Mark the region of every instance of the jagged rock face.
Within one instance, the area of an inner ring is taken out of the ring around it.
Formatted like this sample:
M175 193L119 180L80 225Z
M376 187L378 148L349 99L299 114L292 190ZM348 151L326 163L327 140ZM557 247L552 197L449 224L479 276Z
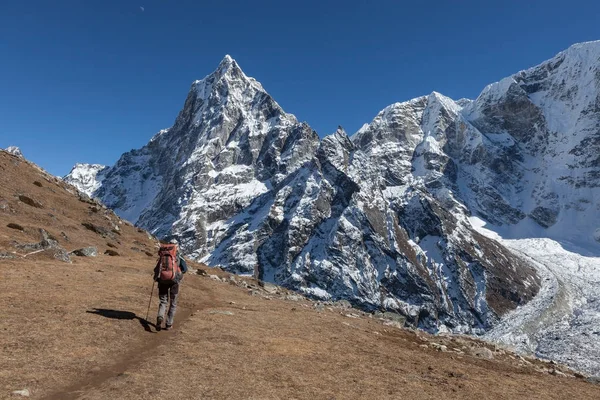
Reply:
M122 216L160 236L177 235L186 251L200 257L210 252L221 239L224 221L235 215L258 196L266 192L313 157L319 142L318 136L308 125L298 122L293 115L285 113L254 79L247 77L231 57L226 57L213 74L193 83L183 108L172 127L161 131L144 148L125 153L114 166L102 171L102 180L93 194ZM75 184L83 180L72 172L66 179Z
M498 225L509 225L503 231L510 237L546 236L597 252L594 232L600 225L598 216L600 192L600 101L600 41L575 45L539 66L518 73L486 88L476 101L466 106L461 114L482 134L487 149L473 166L478 167L483 165L486 169L464 167L462 175L465 188L461 196L471 211Z
M249 274L325 299L345 298L366 308L383 308L403 313L415 324L434 331L446 325L456 331L487 330L502 314L534 297L540 284L534 270L499 244L474 232L468 219L474 213L512 236L544 235L588 246L598 235L598 176L599 67L600 43L589 43L569 49L548 62L488 86L476 100L452 100L437 93L387 107L351 138L341 129L321 141L309 126L286 114L255 80L246 76L234 61L227 56L212 75L194 83L174 126L158 133L144 148L126 153L114 166L102 171L100 187L93 193L122 216L161 236L177 235L188 255L212 265L219 265L231 271Z
M496 243L473 232L459 203L449 197L445 200L456 208L455 214L446 210L442 204L426 191L426 186L410 175L411 159L422 135L423 111L428 104L425 98L409 104L398 105L395 110L385 110L372 128L368 127L352 140L341 130L323 140L312 162L292 174L277 187L257 198L252 204L226 223L228 227L219 246L203 260L211 265L222 265L237 273L252 273L264 280L281 284L319 298L344 298L369 309L382 307L405 314L415 324L433 331L443 324L457 330L486 329L492 326L498 316L535 296L539 283L532 269ZM394 126L396 139L390 139L385 152L377 149L374 140L383 141L388 123ZM382 118L393 114L400 119L410 116L410 124L399 125L396 118ZM397 161L393 168L381 168L390 159Z

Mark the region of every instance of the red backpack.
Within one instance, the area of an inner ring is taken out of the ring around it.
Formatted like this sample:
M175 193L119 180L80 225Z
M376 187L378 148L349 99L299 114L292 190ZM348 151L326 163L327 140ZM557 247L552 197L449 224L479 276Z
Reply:
M174 283L178 281L181 275L181 271L178 264L177 253L177 244L162 244L158 252L159 258L157 263L158 271L158 280L163 283Z

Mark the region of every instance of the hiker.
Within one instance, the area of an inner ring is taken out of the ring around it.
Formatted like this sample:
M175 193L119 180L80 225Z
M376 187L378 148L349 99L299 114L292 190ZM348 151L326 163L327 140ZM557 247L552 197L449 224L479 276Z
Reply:
M159 259L154 270L154 280L158 282L159 300L160 301L156 325L157 332L161 330L165 315L166 308L170 298L170 304L166 319L165 330L169 330L172 326L176 309L180 283L188 269L185 261L178 250L178 242L174 239L167 244L161 244L159 251Z

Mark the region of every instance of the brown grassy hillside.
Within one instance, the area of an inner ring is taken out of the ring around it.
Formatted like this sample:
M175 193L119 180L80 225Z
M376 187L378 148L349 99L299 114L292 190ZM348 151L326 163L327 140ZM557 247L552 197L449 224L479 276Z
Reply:
M529 358L521 358L508 351L464 337L432 336L402 328L393 317L369 315L337 304L318 304L268 284L264 286L249 278L233 277L219 270L207 270L208 274L196 275L193 268L182 284L180 304L173 331L156 333L153 325L145 320L150 291L156 241L146 233L124 222L100 205L77 195L74 189L23 160L0 151L0 398L16 398L12 391L27 389L31 398L40 399L376 399L532 399L600 399L600 386L592 385L565 368ZM89 246L97 247L97 257L69 255L70 251ZM149 318L153 322L157 305L156 290ZM119 255L105 254L109 250Z

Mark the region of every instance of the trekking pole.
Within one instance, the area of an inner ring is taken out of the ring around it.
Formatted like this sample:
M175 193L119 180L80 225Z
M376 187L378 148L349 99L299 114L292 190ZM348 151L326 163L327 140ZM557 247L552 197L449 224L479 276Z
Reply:
M153 281L153 283L150 298L148 306L147 313L145 320L148 321L149 313L150 308L153 294L153 290L155 285L155 281Z

